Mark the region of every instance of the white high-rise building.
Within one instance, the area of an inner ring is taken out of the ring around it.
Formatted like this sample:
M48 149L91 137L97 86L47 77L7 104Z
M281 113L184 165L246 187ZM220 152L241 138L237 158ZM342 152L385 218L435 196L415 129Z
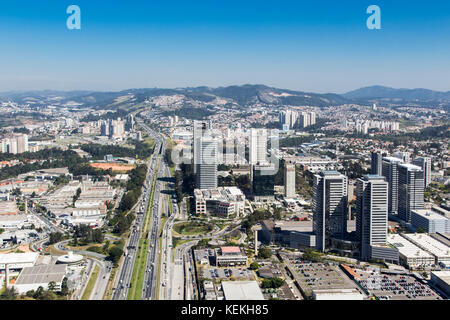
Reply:
M295 197L296 193L295 194L296 175L296 171L295 164L286 163L285 165L284 172L284 177L285 197L287 198L291 198Z
M194 169L194 173L198 172L197 171L197 164L201 163L199 158L198 158L200 146L200 138L204 137L205 136L210 136L211 125L211 121L196 121L196 119L193 123L193 149Z
M195 165L197 169L196 171L197 189L206 189L217 188L217 141L211 138L203 137L198 140L197 158L199 161L199 163Z
M26 134L9 134L4 137L4 138L0 140L1 141L0 146L1 147L0 151L3 153L18 154L22 153L27 152L29 151L28 140L28 135Z
M356 210L356 229L357 235L361 242L361 259L366 260L378 258L372 255L372 246L376 245L381 246L386 245L388 224L388 183L383 176L375 175L367 175L362 178L357 179L356 190L357 197Z
M432 169L431 162L432 162L430 157L418 157L420 158L416 158L413 162L413 164L419 166L424 171L425 187L426 189L431 182Z
M331 238L335 238L342 239L346 233L347 225L347 203L348 181L347 177L336 171L325 171L314 176L314 192L312 204L313 204L313 229L316 236L316 248L321 251L325 251L331 242Z
M266 129L250 129L249 142L249 162L251 165L264 164L268 164L267 157L267 145L268 135Z

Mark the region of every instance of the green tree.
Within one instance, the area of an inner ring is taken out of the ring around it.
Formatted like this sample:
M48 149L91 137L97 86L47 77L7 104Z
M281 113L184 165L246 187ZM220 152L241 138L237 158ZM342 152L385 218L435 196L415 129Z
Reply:
M260 266L257 262L252 262L250 265L250 269L253 270L257 270L261 267Z
M48 290L53 291L54 291L56 287L56 282L54 281L52 281L48 283Z
M267 259L271 257L272 255L272 251L268 248L263 248L259 249L258 253L258 257L263 259Z

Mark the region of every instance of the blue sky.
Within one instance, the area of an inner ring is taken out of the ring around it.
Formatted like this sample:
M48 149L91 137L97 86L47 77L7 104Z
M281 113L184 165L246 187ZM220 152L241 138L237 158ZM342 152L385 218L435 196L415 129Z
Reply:
M323 0L308 1L203 0L193 1L155 0L138 1L52 0L9 1L0 0L0 91L40 89L70 90L75 89L102 90L116 90L138 87L224 86L234 84L257 83L283 88L317 92L344 92L368 85L383 85L401 88L425 88L444 91L450 91L450 1L362 0L329 1ZM81 30L68 30L66 9L71 3L81 7ZM368 30L366 8L374 3L381 8L381 30Z

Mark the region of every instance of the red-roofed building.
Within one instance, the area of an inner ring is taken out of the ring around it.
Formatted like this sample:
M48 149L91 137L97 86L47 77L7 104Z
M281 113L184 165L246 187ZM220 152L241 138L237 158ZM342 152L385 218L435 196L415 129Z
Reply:
M225 246L215 250L216 254L216 265L219 266L226 266L245 265L249 262L248 261L247 257L239 247L235 246Z

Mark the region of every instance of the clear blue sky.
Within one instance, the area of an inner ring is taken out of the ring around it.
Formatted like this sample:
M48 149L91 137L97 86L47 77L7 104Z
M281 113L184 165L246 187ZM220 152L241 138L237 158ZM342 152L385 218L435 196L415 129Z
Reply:
M9 1L3 0L0 7L0 92L12 90L47 89L69 90L73 89L114 90L138 87L224 86L232 84L259 83L277 87L317 92L344 92L368 85L383 85L401 88L425 88L444 91L450 91L450 1L378 0L352 0L336 1L316 0L278 1L250 0L152 0L132 1L112 0L108 1L84 0L35 0ZM66 29L66 7L76 3L81 9L82 30L71 30ZM382 30L368 30L366 9L371 3L381 7Z

